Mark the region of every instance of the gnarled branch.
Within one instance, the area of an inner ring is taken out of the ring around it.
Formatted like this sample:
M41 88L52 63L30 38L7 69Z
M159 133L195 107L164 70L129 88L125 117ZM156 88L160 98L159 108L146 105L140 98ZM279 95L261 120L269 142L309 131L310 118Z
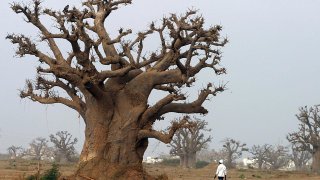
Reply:
M192 126L193 126L193 124L189 122L188 117L185 117L179 121L174 121L171 123L171 127L169 128L169 132L166 132L168 133L158 131L151 129L143 129L139 131L138 138L140 140L146 138L154 138L166 144L170 143L176 131L181 128L188 128Z

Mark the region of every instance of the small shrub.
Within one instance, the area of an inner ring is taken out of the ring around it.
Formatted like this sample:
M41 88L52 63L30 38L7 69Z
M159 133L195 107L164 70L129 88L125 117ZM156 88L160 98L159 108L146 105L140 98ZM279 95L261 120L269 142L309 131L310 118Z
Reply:
M259 175L257 175L256 178L260 178L258 179L263 178Z
M29 175L31 176L27 176L26 179L27 180L37 180L37 179L36 175Z
M59 176L60 176L59 169L58 165L56 164L52 164L52 165L51 169L47 170L42 176L40 179L41 180L58 180Z
M245 179L245 176L246 175L242 174L238 177L241 179Z
M169 166L179 166L180 164L180 159L164 159L161 164Z
M195 167L197 169L202 168L208 165L209 164L211 163L204 161L197 161Z

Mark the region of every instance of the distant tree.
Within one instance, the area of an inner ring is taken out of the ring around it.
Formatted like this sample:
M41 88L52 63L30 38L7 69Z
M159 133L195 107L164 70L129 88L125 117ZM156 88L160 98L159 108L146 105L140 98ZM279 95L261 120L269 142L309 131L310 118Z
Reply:
M288 165L290 159L288 153L289 152L288 147L286 147L281 145L278 145L274 146L270 146L270 148L268 148L266 155L266 160L265 158L266 163L269 167L271 169L275 170L286 166L287 165Z
M211 141L212 137L210 136L206 137L203 132L209 132L212 130L205 127L209 124L203 120L195 118L195 120L191 121L190 124L194 124L188 128L184 128L177 130L170 144L171 147L170 154L179 156L180 158L180 166L194 168L196 164L196 156L199 151L207 147L207 143Z
M201 150L197 153L196 159L197 157L197 161L201 161L212 162L214 161L214 155L213 157L214 149L210 150L206 149L203 149Z
M49 156L52 152L48 145L48 141L47 139L42 137L39 137L35 139L29 144L30 148L24 153L27 155L31 157L35 160L41 160L45 157Z
M13 146L10 146L7 150L9 154L11 159L15 159L19 157L21 157L23 150L24 149L20 146L16 146L12 145Z
M51 134L50 137L50 141L54 144L55 152L55 158L57 161L64 162L69 162L74 161L74 158L76 154L76 151L74 145L78 142L77 138L72 138L72 136L69 132L65 131L60 131L55 134L56 135Z
M269 151L272 146L267 144L265 144L261 146L259 145L255 145L248 151L253 155L252 158L256 160L255 161L257 164L259 169L262 169L263 164L266 162L267 158L268 151Z
M214 162L218 162L220 160L224 160L228 159L228 151L227 153L226 149L222 148L223 149L217 150L218 151L213 150L213 156Z
M292 152L290 156L290 159L294 162L296 170L300 171L305 170L307 169L307 165L308 161L310 161L312 157L312 154L308 151L301 151L299 147L301 147L294 144L291 147Z
M288 134L287 138L289 142L296 145L297 150L302 151L307 151L311 153L312 155L312 160L311 169L313 172L320 173L320 111L319 107L320 105L315 105L315 106L308 108L307 106L299 108L300 113L296 115L296 116L299 122L299 127L298 131L291 133Z
M217 162L222 159L222 160L227 159L227 152L223 149L217 151L213 149L211 150L204 149L202 150L198 153L197 154L197 160L201 161L212 162Z
M235 165L235 160L239 158L242 154L244 151L248 151L248 148L247 148L245 143L241 143L240 141L237 141L233 139L229 138L228 138L223 141L223 150L227 151L226 152L226 166L230 168L234 168L236 164Z

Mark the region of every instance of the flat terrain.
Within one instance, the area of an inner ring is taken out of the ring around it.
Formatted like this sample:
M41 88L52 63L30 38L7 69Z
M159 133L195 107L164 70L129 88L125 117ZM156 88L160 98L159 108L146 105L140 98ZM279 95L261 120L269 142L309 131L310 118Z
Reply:
M152 175L156 175L167 174L170 180L212 180L215 172L216 166L215 164L211 164L201 169L185 169L177 167L173 167L160 165L145 165L145 168L148 173ZM237 169L233 170L230 170L228 174L228 179L235 180L249 179L256 180L306 180L304 179L313 180L320 180L320 176L317 176L312 174L296 172L276 171L261 171L250 169ZM25 179L28 175L35 174L37 171L38 163L31 161L19 161L15 162L9 161L0 161L0 180L20 180ZM63 175L69 175L73 172L75 168L74 164L60 165L60 169ZM50 164L43 164L41 167L41 172L49 168L50 168Z
M267 180L306 180L304 179L313 180L320 180L320 176L316 176L311 174L289 171L291 172L281 171L262 171L251 169L235 169L229 171L227 179L236 180L248 179ZM146 170L151 174L159 175L164 172L167 174L170 180L213 180L214 175L217 165L211 164L201 169L184 169L177 167L168 167L153 165L154 166L148 165L146 166Z

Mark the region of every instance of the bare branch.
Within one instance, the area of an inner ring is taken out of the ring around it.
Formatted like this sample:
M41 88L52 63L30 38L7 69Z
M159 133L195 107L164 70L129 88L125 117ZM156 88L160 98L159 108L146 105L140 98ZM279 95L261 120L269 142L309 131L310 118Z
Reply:
M207 98L210 95L216 96L217 94L218 93L224 91L225 87L223 86L218 87L213 89L214 90L210 90L211 84L209 84L207 88L201 91L198 97L198 99L190 103L171 103L165 106L159 110L158 115L159 116L160 116L169 112L184 113L197 113L206 114L207 112L207 110L203 107L202 106L203 103Z
M52 92L48 91L50 90L50 88L46 89L45 94L43 95L35 94L34 92L34 88L31 82L32 81L27 81L27 87L25 91L21 91L20 93L20 97L23 98L28 98L34 101L44 104L49 104L60 103L65 105L71 108L77 110L75 111L81 112L81 108L80 105L68 99L64 98L58 96Z
M143 114L141 118L141 123L140 123L142 127L145 126L148 121L153 120L155 119L151 118L152 117L163 107L168 104L172 102L172 101L185 100L186 98L182 95L168 94L170 95L168 95L159 101L153 106L147 109Z
M166 144L170 143L176 131L181 128L188 128L194 125L190 123L188 119L188 117L185 117L179 121L174 121L171 123L171 127L169 128L169 132L167 133L162 132L151 129L146 130L146 129L139 130L138 139L150 138L154 138Z
M320 149L320 111L319 106L315 105L314 107L309 108L306 106L299 109L300 113L296 115L297 118L300 122L299 126L299 130L296 132L290 133L287 137L288 141L296 145L300 150L304 151L308 151L311 153L315 152L319 147Z

